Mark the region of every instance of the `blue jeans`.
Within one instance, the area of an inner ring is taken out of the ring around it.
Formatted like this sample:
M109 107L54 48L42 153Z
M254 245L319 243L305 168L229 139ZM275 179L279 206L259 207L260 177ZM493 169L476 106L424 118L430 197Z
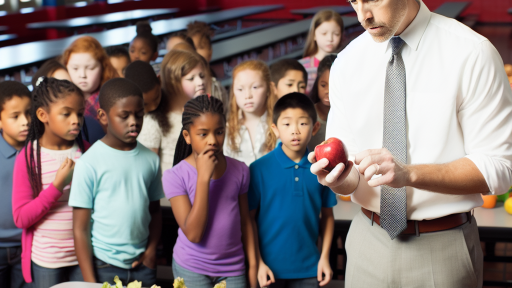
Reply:
M174 278L180 277L183 278L187 287L200 288L210 288L214 286L224 280L226 281L226 287L233 288L246 288L246 279L245 275L229 277L216 277L208 276L201 274L193 272L182 267L173 259L172 267L174 276Z
M134 268L128 269L120 268L107 263L95 257L94 258L94 266L96 277L97 282L101 283L108 282L113 284L113 278L117 275L124 285L135 280L142 281L143 287L149 287L156 283L156 269L152 269L142 264Z
M304 278L302 279L276 279L276 282L270 285L269 287L272 288L315 288L319 287L319 283L317 279L318 278Z
M17 246L19 247L0 248L0 287L11 288L26 288L30 287L30 284L25 283L22 273L21 264L21 254L22 250L21 246Z
M38 265L33 262L31 267L33 278L33 288L48 288L61 283L71 281L83 281L83 277L80 269L78 265L71 266L58 268L46 268Z

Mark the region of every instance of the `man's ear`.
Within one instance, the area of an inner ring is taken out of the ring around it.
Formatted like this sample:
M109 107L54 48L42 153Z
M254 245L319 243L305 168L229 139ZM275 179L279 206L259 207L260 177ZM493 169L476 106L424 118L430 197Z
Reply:
M98 119L102 126L104 127L108 127L108 116L105 110L104 110L100 108L97 111Z
M278 137L279 139L279 132L276 125L273 123L272 122L271 128L277 139Z
M183 136L187 144L190 145L191 143L191 139L189 131L185 130L183 130Z
M312 134L313 136L317 134L321 126L320 122L317 121L314 125L313 127Z
M44 124L46 124L48 121L48 114L46 110L41 107L37 109L36 114L37 117L39 121L40 121Z

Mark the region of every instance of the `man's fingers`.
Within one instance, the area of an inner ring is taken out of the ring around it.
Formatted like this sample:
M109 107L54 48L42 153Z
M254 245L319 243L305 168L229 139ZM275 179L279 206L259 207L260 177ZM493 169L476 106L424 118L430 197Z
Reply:
M337 181L340 175L341 175L345 168L345 165L342 163L340 163L325 177L325 181L330 184L331 184Z
M137 266L141 263L137 260L132 263L132 268L138 267Z
M322 158L324 159L321 159L317 162L313 164L312 164L310 169L313 174L320 176L319 173L320 172L325 172L324 169L329 163L329 162L326 158Z
M386 174L384 175L376 178L369 181L368 180L368 185L372 187L375 187L388 184L391 182L392 175Z
M378 164L372 164L371 166L367 168L364 172L365 180L368 181L375 175L376 175L379 173L380 167Z
M375 164L379 164L379 165L383 163L384 159L382 155L383 154L372 154L374 155L370 155L361 160L359 167L358 167L360 172L364 174L365 174L365 170Z
M309 153L308 156L308 161L311 163L316 163L317 161L315 156L315 152L313 151Z
M382 153L382 149L367 149L369 150L365 150L355 155L355 159L354 162L356 165L360 165L361 161L365 158L371 155L380 154Z

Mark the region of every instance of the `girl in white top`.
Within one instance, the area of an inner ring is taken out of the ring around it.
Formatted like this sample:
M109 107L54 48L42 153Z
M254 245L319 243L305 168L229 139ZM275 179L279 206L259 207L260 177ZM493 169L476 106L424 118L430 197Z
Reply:
M160 103L156 109L145 116L143 126L140 134L137 140L142 144L148 148L159 154L162 172L172 167L173 165L175 147L181 131L182 112L186 102L195 97L206 93L206 67L200 55L188 51L176 50L171 50L163 59L160 73L160 77L162 85L162 95Z
M244 162L249 166L254 161L263 156L270 151L274 149L276 142L276 138L270 129L272 122L272 113L273 107L277 99L272 91L269 68L264 62L256 60L248 60L236 66L233 71L233 82L230 94L230 110L228 116L228 123L227 138L224 144L224 154L228 156Z

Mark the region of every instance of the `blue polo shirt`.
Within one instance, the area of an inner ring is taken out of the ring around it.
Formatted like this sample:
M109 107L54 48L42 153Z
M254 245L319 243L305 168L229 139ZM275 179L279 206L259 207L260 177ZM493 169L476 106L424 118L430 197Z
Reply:
M319 184L316 176L310 172L311 163L307 160L308 150L298 164L294 162L282 151L282 143L279 143L277 148L254 162L250 166L249 206L250 210L259 209L256 220L258 226L260 251L264 261L277 279L290 279L309 278L317 276L317 267L320 256L320 252L317 247L317 241L320 231L320 215L322 207L330 208L338 204L335 195L329 188Z
M12 205L12 185L14 164L18 151L4 140L3 136L3 131L0 135L0 200L0 246L1 248L21 246L21 238L22 230L16 227L13 220Z

